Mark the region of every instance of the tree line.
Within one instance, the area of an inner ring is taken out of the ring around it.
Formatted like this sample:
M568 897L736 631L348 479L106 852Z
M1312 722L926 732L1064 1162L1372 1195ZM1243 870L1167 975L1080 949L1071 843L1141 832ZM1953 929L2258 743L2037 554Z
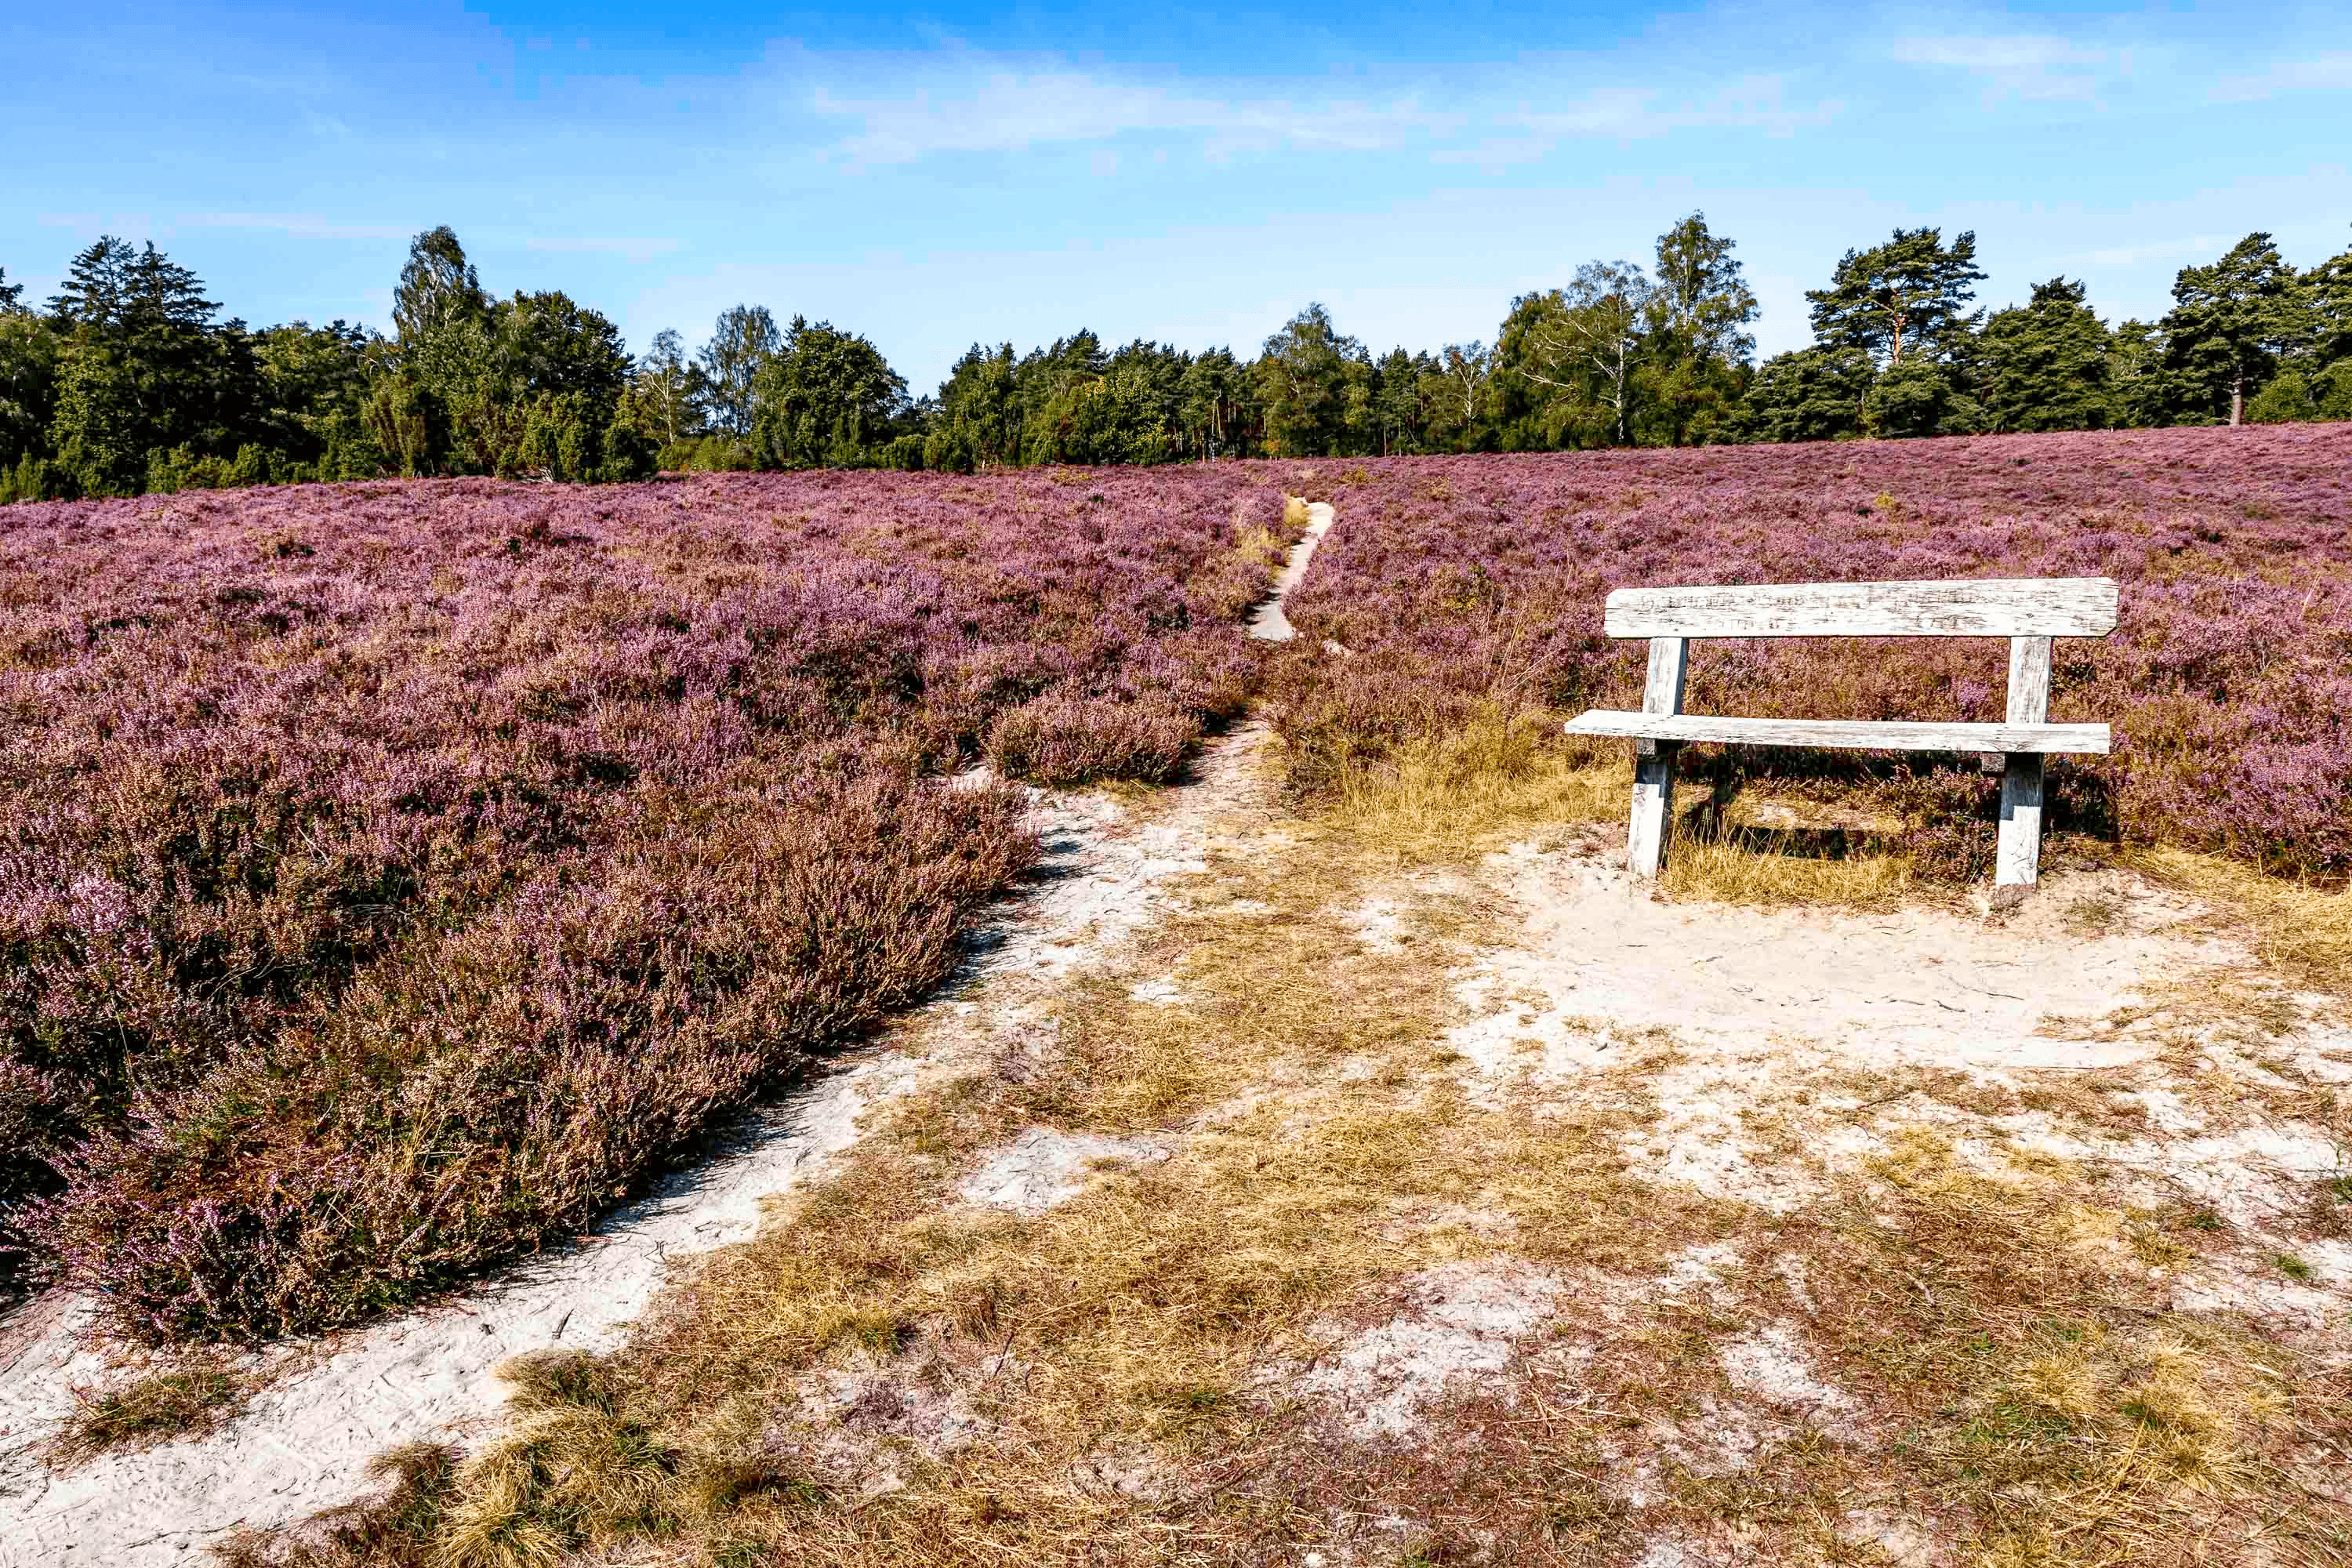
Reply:
M934 393L918 398L863 335L746 303L724 311L694 352L671 330L632 356L612 321L559 291L488 293L448 226L416 236L398 279L389 335L339 321L251 329L206 298L201 279L155 248L105 236L74 257L59 293L35 308L0 268L0 500L399 476L479 474L594 482L691 470L873 466L956 470L1039 463L1139 464L1257 455L1329 457L1796 440L2352 418L2352 249L2299 271L2259 232L2210 264L2181 268L2164 316L2110 326L2063 275L1997 312L1977 306L1976 236L1919 226L1847 252L1809 300L1813 344L1756 363L1751 328L1759 309L1729 240L1695 212L1658 237L1651 263L1590 261L1561 286L1513 299L1493 340L1376 354L1311 304L1266 339L1255 359L1139 340L1113 348L1086 330L1028 352L974 342Z

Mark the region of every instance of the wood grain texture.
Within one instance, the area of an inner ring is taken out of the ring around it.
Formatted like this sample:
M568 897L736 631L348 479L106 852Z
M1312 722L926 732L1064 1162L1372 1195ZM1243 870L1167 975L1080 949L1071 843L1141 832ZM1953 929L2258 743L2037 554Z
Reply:
M2011 638L2006 717L2010 724L2040 724L2046 721L2053 666L2053 638L2047 636L2022 636Z
M1674 766L1678 745L1670 742L1658 743L1654 753L1635 756L1628 847L1628 866L1636 879L1652 879L1658 876L1665 861L1668 829L1673 819Z
M2043 755L2013 752L2008 757L2001 789L1996 854L1995 887L2032 885L2038 880L2045 771Z
M1656 714L1676 714L1681 712L1687 668L1687 642L1681 637L1657 637L1650 640L1647 673L1645 679L1643 711ZM1635 742L1636 755L1654 755L1658 742L1644 737Z
M2011 750L2005 759L1996 858L1995 887L2028 887L2038 880L2044 780L2044 758L2040 754ZM2052 638L2034 635L2011 638L2006 718L2011 725L2040 725L2046 720L2053 657Z
M1605 629L1612 637L1702 637L1828 636L2106 636L2117 625L2119 595L2116 583L2105 577L1670 587L1616 590L1606 598Z
M2048 724L1929 723L1740 718L1703 715L1664 716L1612 710L1591 710L1563 726L1570 734L1692 742L1884 750L2105 754L2111 748L2111 730L2105 724Z
M1642 736L1637 739L1629 825L1628 864L1635 879L1655 879L1664 863L1669 827L1673 819L1674 766L1679 744ZM1680 714L1687 668L1687 643L1679 637L1663 637L1651 639L1643 700L1644 714L1664 718Z

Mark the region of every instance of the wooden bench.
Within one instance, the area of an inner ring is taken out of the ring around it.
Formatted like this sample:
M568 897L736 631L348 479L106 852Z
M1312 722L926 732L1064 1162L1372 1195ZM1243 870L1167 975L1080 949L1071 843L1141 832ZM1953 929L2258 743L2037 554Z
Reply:
M1681 745L1691 742L2005 753L1995 886L2023 888L2038 879L2045 754L2108 752L2111 736L2105 724L2052 724L2046 721L2054 637L2105 637L2117 624L2118 590L2111 579L2080 578L1620 589L1606 600L1605 628L1611 637L1650 640L1643 711L1590 710L1564 726L1570 734L1629 737L1636 742L1629 846L1630 867L1636 878L1655 878L1664 859L1672 808L1674 761ZM1729 718L1682 713L1687 641L1693 637L2007 637L2011 647L2005 723L1929 723Z

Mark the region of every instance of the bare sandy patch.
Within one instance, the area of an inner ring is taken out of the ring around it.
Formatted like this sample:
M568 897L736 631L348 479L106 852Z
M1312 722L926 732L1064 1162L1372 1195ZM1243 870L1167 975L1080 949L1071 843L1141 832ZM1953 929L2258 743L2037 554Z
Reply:
M1424 1431L1423 1409L1441 1398L1501 1384L1524 1341L1549 1319L1565 1286L1551 1273L1506 1262L1463 1262L1428 1270L1406 1279L1392 1315L1372 1326L1347 1333L1327 1322L1307 1331L1336 1335L1330 1348L1300 1367L1280 1369L1277 1379L1290 1391L1329 1404L1342 1426L1358 1437L1408 1439Z

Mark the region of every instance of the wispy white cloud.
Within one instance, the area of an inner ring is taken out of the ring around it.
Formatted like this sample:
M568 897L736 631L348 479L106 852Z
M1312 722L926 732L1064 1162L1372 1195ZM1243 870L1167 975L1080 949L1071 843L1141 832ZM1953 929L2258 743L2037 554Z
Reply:
M642 264L656 257L673 253L682 248L682 241L674 237L533 237L525 241L528 249L537 252L615 255L634 264Z
M1470 146L1443 148L1432 153L1433 162L1477 165L1489 170L1546 158L1567 143L1581 140L1632 141L1702 129L1740 129L1780 137L1830 123L1843 109L1839 100L1822 100L1801 104L1790 103L1782 78L1752 76L1699 96L1680 96L1660 88L1602 89L1553 107L1538 108L1524 104L1486 117L1496 133L1475 137Z
M826 80L808 88L805 103L820 121L843 125L827 155L856 164L903 163L939 154L1028 152L1128 139L1190 142L1213 159L1260 152L1392 153L1423 150L1434 163L1495 165L1539 159L1571 140L1647 138L1698 127L1744 127L1781 134L1828 121L1841 108L1836 102L1790 103L1780 78L1750 76L1718 88L1672 83L1584 86L1576 68L1486 70L1473 82L1432 76L1385 94L1346 95L1291 82L1118 75L1041 63L1025 68L999 58L952 50L882 87L849 89Z
M2259 101L2287 93L2305 91L2352 91L2352 50L2319 54L2305 58L2277 62L2263 71L2223 78L2215 85L2211 96L2216 102Z
M985 58L959 58L957 51L911 88L862 92L817 84L808 103L816 115L855 126L834 148L840 156L862 163L898 163L941 153L1011 153L1141 135L1189 135L1223 153L1284 147L1348 151L1387 151L1458 128L1462 116L1429 110L1409 95L1381 101L1303 97L1223 83L1190 89L1181 83L1054 68L1019 70Z
M300 238L343 240L406 239L418 231L414 226L376 223L354 223L310 215L248 213L180 214L173 221L180 226L196 227L272 230Z
M1959 71L1985 79L1988 96L2045 100L2078 100L2096 98L2104 82L2116 72L2129 69L2128 57L2121 52L2051 35L2006 35L2000 36L1910 37L1895 39L1887 51L1896 62Z

